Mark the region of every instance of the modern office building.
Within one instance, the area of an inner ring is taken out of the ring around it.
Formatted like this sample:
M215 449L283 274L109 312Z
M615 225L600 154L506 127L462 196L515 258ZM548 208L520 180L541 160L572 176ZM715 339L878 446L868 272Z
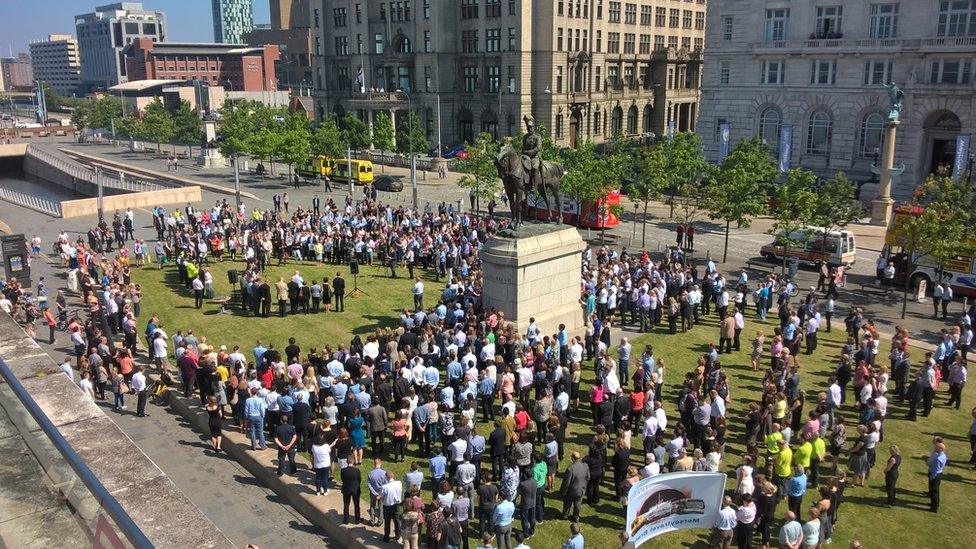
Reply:
M34 75L30 55L26 53L20 53L15 57L0 58L0 72L2 72L6 90L24 90L34 87Z
M277 45L254 47L238 44L190 43L157 43L147 38L138 38L123 51L130 81L143 80L199 80L211 86L222 86L230 91L257 92L277 91L278 87L275 71L275 64L280 56Z
M77 16L75 20L81 65L81 74L82 86L87 89L106 89L111 86L128 80L122 49L137 39L145 38L155 42L164 42L166 38L166 28L165 13L143 9L142 4L137 2L123 2L97 7L94 12Z
M377 111L418 110L431 141L446 146L472 140L482 130L499 137L517 134L526 114L547 128L560 146L573 146L589 138L600 143L615 134L634 137L662 135L670 125L676 130L694 130L697 116L698 88L706 20L704 0L645 0L641 1L569 0L497 0L362 2L346 0L321 0L312 4L314 65L318 116L351 112L370 122Z
M219 43L232 44L240 44L244 42L244 34L249 32L253 29L252 0L211 0L213 17L214 41Z
M49 35L47 39L34 41L29 44L30 52L35 78L60 93L66 95L74 94L79 88L81 75L80 60L77 40L72 35Z
M309 0L270 0L271 24L266 28L257 28L244 35L244 42L252 46L278 45L282 57L276 65L279 84L282 89L291 89L296 92L310 89L314 84L312 72L312 24ZM317 17L315 25L321 25Z
M825 177L843 169L853 180L866 183L875 179L871 167L880 151L890 102L885 84L895 83L905 93L896 140L895 164L904 163L905 173L894 178L892 193L897 198L907 198L917 184L940 166L951 165L956 152L956 136L975 131L973 65L976 52L976 2L968 0L946 1L925 0L875 1L836 0L815 2L751 0L711 0L708 13L706 66L699 128L711 159L718 160L721 124L729 124L731 142L757 135L764 139L773 154L780 155L784 132L790 136L790 165L806 167Z

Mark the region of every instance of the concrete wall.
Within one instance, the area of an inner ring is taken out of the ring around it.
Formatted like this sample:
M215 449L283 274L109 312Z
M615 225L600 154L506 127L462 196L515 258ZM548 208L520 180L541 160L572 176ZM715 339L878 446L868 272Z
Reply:
M0 144L0 157L8 157L25 156L28 145L27 143L14 143L12 144Z
M115 210L124 210L128 208L149 208L159 205L194 203L202 199L200 186L192 186L135 193L129 193L107 196L103 196L103 208L105 212L111 212ZM97 215L97 198L80 199L61 201L62 217L67 218Z
M0 313L0 355L46 415L104 486L118 501L136 524L156 547L188 547L231 548L232 544L216 527L94 402L83 394L78 386L73 383L8 314ZM87 491L68 485L61 488L67 492L65 496L89 525L99 507ZM64 463L45 459L51 453L44 447L31 448L42 466L55 482L71 477L64 469ZM37 430L32 420L13 407L5 408L16 426L23 434ZM28 444L42 437L24 436ZM73 545L70 540L65 540L65 546Z

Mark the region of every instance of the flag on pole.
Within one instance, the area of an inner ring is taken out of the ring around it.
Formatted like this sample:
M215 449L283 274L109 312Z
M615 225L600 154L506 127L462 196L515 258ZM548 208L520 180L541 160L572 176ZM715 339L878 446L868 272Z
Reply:
M779 148L779 168L780 172L786 172L790 169L793 129L793 125L783 125L781 129Z
M360 93L365 93L365 81L363 68L364 67L360 66L356 79L357 84L360 90Z
M721 163L729 153L730 149L730 137L731 127L729 123L724 123L719 125L719 162Z
M680 529L710 529L714 524L722 504L726 475L721 473L701 472L676 472L643 479L629 489L626 515L626 533L635 547L656 536Z
M967 171L971 142L971 134L959 134L956 138L956 152L954 157L952 179L958 179L961 175Z

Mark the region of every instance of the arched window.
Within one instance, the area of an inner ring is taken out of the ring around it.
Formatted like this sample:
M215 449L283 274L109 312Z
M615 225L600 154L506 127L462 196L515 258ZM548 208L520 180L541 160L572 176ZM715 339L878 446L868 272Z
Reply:
M623 129L622 124L623 112L621 107L618 106L613 109L611 119L611 136L621 135Z
M812 155L828 155L831 144L832 118L826 111L820 110L813 113L810 117L808 125L806 153Z
M412 53L412 48L410 40L406 37L402 35L398 35L393 42L394 48L397 53Z
M642 128L644 133L648 133L651 132L652 122L652 105L645 105L643 112Z
M862 157L872 157L876 152L880 152L882 142L884 125L884 117L879 113L876 112L865 115L861 122L859 136L859 145L858 154Z
M780 143L780 139L782 127L782 115L779 109L775 107L768 107L761 112L759 119L759 136L760 140L765 141L765 145L773 155L778 155Z
M458 133L461 140L466 143L472 143L474 140L474 123L472 113L467 108L462 108L458 115Z
M481 132L485 132L491 134L494 139L498 139L500 137L498 134L498 120L495 112L490 109L487 109L481 115Z
M628 110L627 127L627 133L632 135L637 133L637 121L638 111L637 107L632 105Z

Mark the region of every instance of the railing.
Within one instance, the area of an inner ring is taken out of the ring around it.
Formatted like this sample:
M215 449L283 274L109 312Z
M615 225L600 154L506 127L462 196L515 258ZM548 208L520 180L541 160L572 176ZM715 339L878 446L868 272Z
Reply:
M0 358L0 374L21 405L28 412L43 434L61 457L70 467L76 476L86 488L99 507L114 523L118 529L136 549L149 549L154 546L128 514L89 468L30 395L2 358Z
M390 166L410 168L410 155L386 152L353 152L353 159L369 160L372 162ZM416 160L417 170L432 170L433 159L429 157L418 155ZM341 163L341 160L336 161ZM449 165L451 160L448 160Z
M60 218L62 214L61 204L58 202L38 197L34 195L18 191L5 188L0 188L0 199L43 213Z
M32 156L45 163L72 177L92 184L96 184L94 171L86 167L74 163L40 148L28 146L27 155ZM102 175L102 187L130 192L144 192L160 190L169 187L139 179L110 174L103 170Z

